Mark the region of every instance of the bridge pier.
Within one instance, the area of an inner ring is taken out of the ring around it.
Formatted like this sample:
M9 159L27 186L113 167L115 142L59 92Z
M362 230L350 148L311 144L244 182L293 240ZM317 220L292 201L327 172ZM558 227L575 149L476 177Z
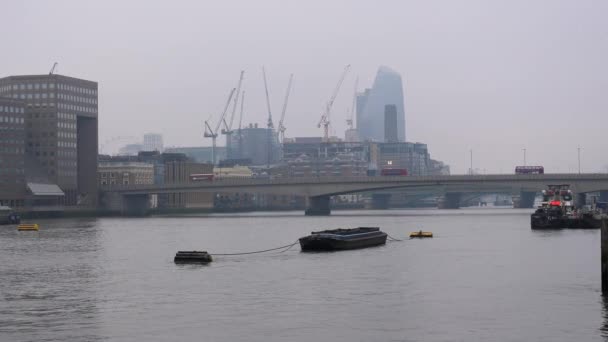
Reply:
M388 209L390 204L391 194L372 194L371 208L374 209Z
M328 216L331 214L330 205L330 196L312 196L307 198L308 206L305 211L305 215L310 216Z
M521 191L518 196L513 196L513 208L533 208L534 206L534 201L536 196L536 192L522 191Z
M460 200L461 202L462 193L457 193L451 192L453 193L445 193L445 195L439 199L438 204L438 208L441 209L459 209L460 207Z
M135 195L124 195L123 197L122 216L144 216L148 215L150 207L150 200L148 194L139 194Z

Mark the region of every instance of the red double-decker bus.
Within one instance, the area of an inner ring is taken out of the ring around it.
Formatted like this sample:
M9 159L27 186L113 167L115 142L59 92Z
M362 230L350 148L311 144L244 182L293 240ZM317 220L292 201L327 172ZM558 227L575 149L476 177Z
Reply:
M407 169L401 168L385 168L381 170L381 175L384 176L407 176L408 174Z
M542 166L516 166L515 170L515 174L544 174L544 167Z
M196 182L201 181L213 181L214 177L214 175L212 174L191 174L190 177L190 181Z

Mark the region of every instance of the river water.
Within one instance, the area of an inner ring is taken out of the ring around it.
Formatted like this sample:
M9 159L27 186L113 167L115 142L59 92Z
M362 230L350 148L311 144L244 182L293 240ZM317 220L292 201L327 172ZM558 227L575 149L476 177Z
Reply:
M451 210L335 211L331 217L306 217L300 212L264 213L170 217L40 220L40 232L17 232L14 226L0 226L0 341L412 341L605 341L607 322L600 281L600 230L532 231L529 227L530 210L484 209ZM206 250L213 254L259 250L288 244L314 230L349 226L378 226L393 237L404 238L412 231L423 229L435 233L435 239L388 242L386 246L333 253L301 253L297 245L286 252L239 256L219 256L208 266L176 265L171 261L177 250Z

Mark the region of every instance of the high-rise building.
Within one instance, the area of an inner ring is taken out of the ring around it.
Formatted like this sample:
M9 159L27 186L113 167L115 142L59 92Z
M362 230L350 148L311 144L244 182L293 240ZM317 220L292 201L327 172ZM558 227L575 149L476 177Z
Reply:
M153 133L146 133L148 134L144 134L143 141L143 151L156 151L163 152L163 139L161 134Z
M397 116L396 106L391 104L385 106L384 115L384 132L385 142L398 142Z
M44 173L49 184L59 186L65 195L60 202L64 205L96 205L97 201L98 105L98 86L96 82L54 74L46 75L25 75L0 78L0 95L25 102L25 149L26 161L31 161L31 166L26 162L26 183L29 169Z
M402 80L400 75L393 70L385 66L381 66L378 71L372 87L357 95L357 111L356 109L357 118L356 122L360 137L363 140L382 142L386 140L384 129L384 110L386 105L391 104L396 105L397 121L397 135L398 141L405 142L405 121L403 91Z
M0 206L5 205L13 207L20 207L24 205L25 195L25 158L24 154L25 138L25 103L19 100L0 97Z

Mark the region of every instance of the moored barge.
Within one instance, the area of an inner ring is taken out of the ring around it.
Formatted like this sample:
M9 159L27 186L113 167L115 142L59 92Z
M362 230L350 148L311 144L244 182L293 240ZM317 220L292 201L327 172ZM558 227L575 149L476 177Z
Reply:
M356 249L381 245L386 244L387 234L383 232L377 227L359 227L357 228L342 228L330 230L314 231L308 236L300 238L299 241L302 251L330 251Z

